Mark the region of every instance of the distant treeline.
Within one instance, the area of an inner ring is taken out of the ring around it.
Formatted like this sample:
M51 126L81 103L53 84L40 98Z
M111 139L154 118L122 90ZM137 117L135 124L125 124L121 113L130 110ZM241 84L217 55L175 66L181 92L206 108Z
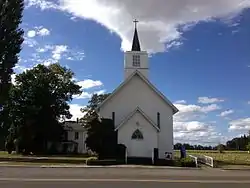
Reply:
M174 145L174 149L177 150L178 150L182 147L180 146L184 146L186 150L217 150L219 146L219 145L223 147L226 150L238 150L245 151L247 150L247 146L250 142L250 136L248 136L244 135L244 136L233 138L233 139L226 142L226 145L223 144L219 144L216 146L208 146L196 145L192 145L187 143L181 144L182 143L177 143Z

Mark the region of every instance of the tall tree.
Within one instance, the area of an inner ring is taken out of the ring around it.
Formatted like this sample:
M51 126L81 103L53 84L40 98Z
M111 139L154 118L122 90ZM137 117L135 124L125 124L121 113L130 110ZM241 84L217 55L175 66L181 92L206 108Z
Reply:
M111 94L109 93L105 94L101 94L99 95L97 94L93 94L91 98L88 102L88 105L84 108L80 110L84 113L85 113L84 117L82 118L81 119L81 120L84 124L89 125L86 123L91 121L91 120L96 118L97 117L98 117L96 110L96 108Z
M3 104L8 96L8 92L11 86L11 76L13 73L13 68L18 62L19 54L21 50L21 46L23 42L23 37L24 31L20 27L22 20L23 13L24 7L24 0L1 0L0 3L0 105Z
M16 76L16 84L11 88L8 102L4 110L8 112L8 118L12 122L8 122L11 126L9 132L8 143L12 144L15 140L16 144L21 151L37 153L42 153L46 151L48 142L54 143L60 141L63 135L63 131L61 122L62 118L71 118L68 102L72 101L72 96L81 93L80 88L72 79L74 75L72 71L64 67L62 67L58 64L53 64L48 67L41 65L39 65L21 74Z
M115 157L116 148L117 144L117 137L115 129L113 120L109 119L105 119L93 118L91 121L87 122L87 128L88 126L87 132L88 136L86 140L86 142L87 148L97 153L100 159L104 159L111 158Z

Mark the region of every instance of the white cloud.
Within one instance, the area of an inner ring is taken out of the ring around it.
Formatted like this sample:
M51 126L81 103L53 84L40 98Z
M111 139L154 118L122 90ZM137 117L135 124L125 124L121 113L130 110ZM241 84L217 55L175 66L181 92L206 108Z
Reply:
M30 30L27 32L27 36L30 38L32 38L36 36L36 31L34 30Z
M74 95L73 98L76 99L87 99L91 98L94 93L95 95L95 93L99 95L100 94L102 94L106 92L106 90L101 90L90 92L85 90L87 90L92 89L98 87L98 88L103 86L103 83L101 81L97 80L86 79L86 80L75 82L80 86L81 86L82 93L79 95Z
M179 110L179 112L174 116L174 120L178 122L179 121L190 121L191 119L195 119L195 118L203 116L203 115L208 113L211 112L221 109L221 107L216 104L206 105L208 106L202 106L191 104L174 104Z
M35 53L31 54L31 58L29 59L28 60L32 62L36 62L37 63L46 65L46 66L51 64L60 62L60 60L62 60L81 61L85 56L84 52L81 50L75 49L63 44L49 44L42 46L37 43L36 46Z
M249 101L246 103L250 105L250 101Z
M106 91L104 88L103 90L100 90L93 93L96 93L97 95L101 95L107 92Z
M38 45L38 42L33 38L28 37L24 36L24 40L23 44L27 45L28 47L32 48Z
M218 115L220 116L223 117L225 117L235 112L233 111L235 110L227 110L222 112Z
M82 89L90 89L90 88L103 86L103 83L101 81L97 80L85 79L87 80L80 81L76 83L80 86L81 86Z
M41 29L37 31L37 34L40 36L45 36L50 35L50 31L46 28L41 28Z
M250 118L246 118L244 119L245 118L241 119L234 120L230 122L229 123L230 127L229 125L229 130L234 131L249 131L250 129Z
M32 6L38 7L42 9L42 10L47 9L51 9L49 8L55 9L59 9L59 7L55 4L52 2L45 0L24 0L26 4L26 8L28 8Z
M204 123L196 121L191 121L189 122L176 122L174 127L174 131L177 132L197 132L206 131L207 129L207 125Z
M199 97L198 99L198 103L207 104L216 103L220 102L224 102L224 100L223 99L215 98L203 97Z
M70 104L70 110L69 110L72 115L72 118L69 120L76 121L78 117L79 118L80 118L84 116L84 113L81 112L81 109L85 107L85 106L77 104Z
M27 31L27 37L32 38L36 37L37 36L45 36L50 35L50 30L49 30L46 28L42 26L38 26L40 27L35 27L32 29Z
M194 144L216 144L221 141L222 138L221 135L216 129L214 125L216 122L215 123L209 122L204 122L204 117L209 114L209 113L220 109L220 108L221 107L216 104L212 104L204 106L201 106L193 104L182 104L177 103L173 104L179 109L179 111L174 117L174 134L175 142L186 142Z
M47 9L56 9L70 13L73 17L93 20L97 22L119 35L122 40L122 49L130 51L133 28L132 20L136 18L140 20L139 27L141 41L143 49L147 50L150 52L162 52L166 50L166 48L181 44L182 31L179 28L185 29L190 28L197 23L201 21L208 21L214 18L220 18L228 24L232 24L232 19L245 8L250 8L250 0L211 0L209 1L193 0L178 1L174 0L137 0L136 2L133 0L86 0L82 1L78 0L59 0L59 4L56 4L49 1L41 0L37 1L33 0L26 0L28 3L28 7L33 6L40 7L42 10Z
M93 94L99 94L97 95L103 94L107 91L105 90L98 90L100 91L88 92L84 91L79 95L74 95L73 98L76 99L90 99L91 98Z
M177 100L179 101L175 101L174 103L179 104L184 104L188 103L184 100Z
M87 92L83 91L82 92L80 95L73 95L73 98L76 99L90 99L92 97L92 93Z
M55 60L60 60L63 54L68 51L68 47L65 45L56 45L52 51L52 58Z

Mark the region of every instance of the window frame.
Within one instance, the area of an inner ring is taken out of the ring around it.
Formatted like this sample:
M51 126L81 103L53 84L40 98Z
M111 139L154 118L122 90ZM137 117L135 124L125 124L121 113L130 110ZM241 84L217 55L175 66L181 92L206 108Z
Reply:
M136 129L133 133L131 137L132 140L143 140L144 138L143 133L138 129Z
M140 55L136 55L138 54L134 55L133 56L133 60L132 64L133 62L133 67L140 67L141 65L141 59Z
M78 140L79 138L79 132L76 131L74 136L75 140Z

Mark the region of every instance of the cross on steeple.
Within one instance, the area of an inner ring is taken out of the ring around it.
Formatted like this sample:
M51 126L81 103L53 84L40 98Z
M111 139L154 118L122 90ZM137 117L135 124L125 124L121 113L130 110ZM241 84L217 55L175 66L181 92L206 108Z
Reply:
M135 23L135 28L137 28L137 23L139 22L136 18L133 22Z
M137 29L137 23L139 22L136 18L133 22L135 23L135 28L133 40L132 45L132 51L141 51L139 39Z

